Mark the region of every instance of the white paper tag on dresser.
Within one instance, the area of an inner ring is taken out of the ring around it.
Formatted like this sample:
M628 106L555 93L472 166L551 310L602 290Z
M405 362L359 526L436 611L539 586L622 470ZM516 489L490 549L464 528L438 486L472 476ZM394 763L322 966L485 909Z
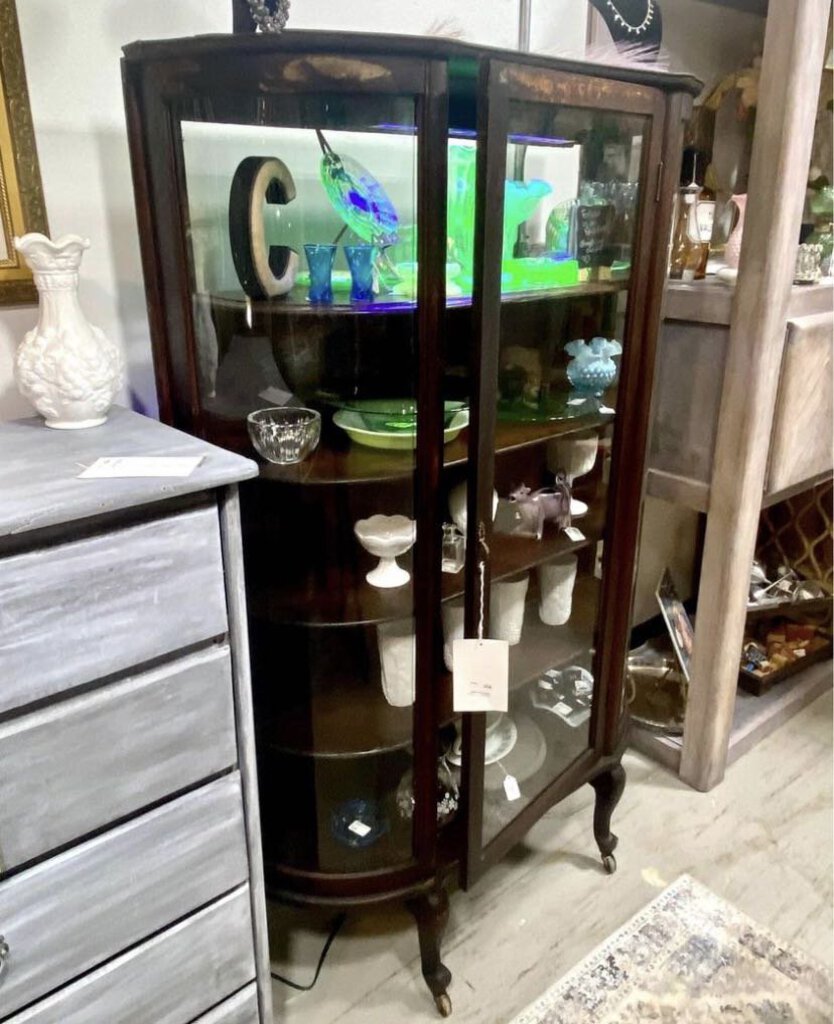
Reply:
M358 837L363 838L371 832L371 827L360 820L356 819L349 824L347 830L357 835Z
M566 527L564 531L571 541L578 542L585 540L585 536L580 529L570 526L571 527Z
M565 403L569 406L577 406L586 404L588 400L587 398L574 398L569 400Z
M502 782L507 800L511 802L521 798L521 793L518 782L514 776L507 774Z
M508 678L509 646L505 641L492 639L465 639L453 641L453 708L455 712L480 712L492 710L507 712L508 708Z
M78 476L83 479L165 477L188 477L200 464L205 456L184 457L152 456L142 457L100 457Z

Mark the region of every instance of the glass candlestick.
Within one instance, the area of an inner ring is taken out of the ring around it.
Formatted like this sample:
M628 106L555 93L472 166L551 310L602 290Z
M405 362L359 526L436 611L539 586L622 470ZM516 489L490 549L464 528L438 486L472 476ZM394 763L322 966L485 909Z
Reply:
M369 301L373 299L373 261L375 250L375 246L368 244L344 245L345 253L351 275L350 301L355 302Z
M465 542L464 537L460 530L453 524L445 523L443 527L442 550L442 560L441 567L443 572L456 574L463 568L465 559Z
M332 282L332 272L337 246L332 244L305 244L304 248L310 272L310 282L308 294L308 298L311 303L331 303L333 299Z

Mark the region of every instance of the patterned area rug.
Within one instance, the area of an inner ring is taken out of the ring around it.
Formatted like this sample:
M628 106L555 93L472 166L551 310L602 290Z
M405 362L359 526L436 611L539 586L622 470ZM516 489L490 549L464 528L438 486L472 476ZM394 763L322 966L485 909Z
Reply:
M512 1024L720 1024L832 1024L832 980L827 971L806 955L788 947L728 903L688 876L681 877L517 1018Z

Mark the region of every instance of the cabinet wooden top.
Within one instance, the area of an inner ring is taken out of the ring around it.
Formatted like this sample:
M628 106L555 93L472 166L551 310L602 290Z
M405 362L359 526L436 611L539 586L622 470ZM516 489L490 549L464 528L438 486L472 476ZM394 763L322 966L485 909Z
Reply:
M155 41L138 41L123 47L127 63L210 56L276 53L300 53L325 52L343 57L350 54L393 58L397 57L457 61L491 59L522 65L651 86L668 91L684 91L694 96L700 93L703 84L694 76L655 70L650 67L605 65L532 53L526 53L433 36L303 30L290 30L280 34L257 33L204 35ZM462 74L464 69L459 66L455 69Z
M114 407L102 427L80 430L58 430L45 427L42 418L29 418L0 424L0 537L8 537L39 529L231 484L258 475L255 463L124 408ZM204 456L190 476L99 479L79 479L79 473L101 456L196 456Z

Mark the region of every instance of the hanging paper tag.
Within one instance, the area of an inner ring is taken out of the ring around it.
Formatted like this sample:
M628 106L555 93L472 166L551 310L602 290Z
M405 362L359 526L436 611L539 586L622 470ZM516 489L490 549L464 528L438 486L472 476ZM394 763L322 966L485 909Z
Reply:
M585 540L585 535L577 528L572 526L570 527L566 527L564 531L571 541L578 542Z
M352 832L362 839L371 832L371 827L357 819L348 826L348 830Z
M503 781L503 785L507 800L511 802L521 798L521 794L518 782L514 776L507 774Z
M508 711L508 656L509 646L505 641L492 639L458 639L453 642L453 711L458 712Z

